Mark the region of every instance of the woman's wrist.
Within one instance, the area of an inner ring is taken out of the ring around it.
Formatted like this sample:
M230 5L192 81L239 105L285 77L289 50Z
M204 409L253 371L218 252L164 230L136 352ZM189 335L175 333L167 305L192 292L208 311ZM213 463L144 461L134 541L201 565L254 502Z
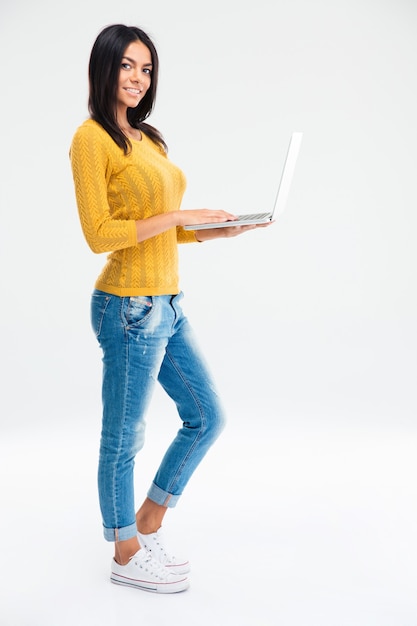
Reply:
M185 225L183 220L184 214L181 210L178 210L171 213L171 214L174 218L175 222L174 223L175 226L179 226L183 227Z

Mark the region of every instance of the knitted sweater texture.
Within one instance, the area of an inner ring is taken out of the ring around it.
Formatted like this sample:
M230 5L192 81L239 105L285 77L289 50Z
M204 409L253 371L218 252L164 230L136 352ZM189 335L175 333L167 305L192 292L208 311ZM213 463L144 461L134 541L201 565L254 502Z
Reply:
M196 242L195 234L180 227L175 227L142 242L137 242L135 221L145 219L151 216L179 210L186 185L185 177L181 170L168 159L164 151L142 132L142 141L131 140L132 150L127 156L99 124L89 118L76 131L71 144L70 155L77 204L82 228L86 241L95 253L110 252L102 272L98 278L95 287L107 293L122 296L178 294L179 288L177 243Z

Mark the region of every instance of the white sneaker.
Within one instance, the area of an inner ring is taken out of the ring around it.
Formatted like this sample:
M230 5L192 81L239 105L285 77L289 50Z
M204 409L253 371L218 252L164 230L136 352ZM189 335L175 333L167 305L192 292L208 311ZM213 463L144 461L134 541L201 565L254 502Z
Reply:
M148 551L151 555L171 572L177 574L186 574L191 571L189 561L169 554L165 549L163 535L160 528L157 532L149 534L142 534L138 532L137 534L140 546Z
M144 549L139 549L137 553L132 557L126 565L120 565L113 559L111 567L111 581L116 584L139 588L143 590L160 593L176 593L186 590L189 586L189 578L184 575L178 575L172 572L155 559Z

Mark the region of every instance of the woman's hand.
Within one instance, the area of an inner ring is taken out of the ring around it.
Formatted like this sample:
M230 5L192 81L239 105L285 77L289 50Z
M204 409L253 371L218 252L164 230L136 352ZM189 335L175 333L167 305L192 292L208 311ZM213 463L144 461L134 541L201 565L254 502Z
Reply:
M269 222L261 224L253 224L236 226L232 226L217 228L201 230L195 231L196 239L201 242L210 240L218 238L223 238L234 237L254 229L260 228L264 228L270 226L273 222Z
M232 214L222 210L198 209L193 210L181 210L177 212L178 216L178 226L186 226L196 224L200 224L222 222L228 221L236 219L236 216Z

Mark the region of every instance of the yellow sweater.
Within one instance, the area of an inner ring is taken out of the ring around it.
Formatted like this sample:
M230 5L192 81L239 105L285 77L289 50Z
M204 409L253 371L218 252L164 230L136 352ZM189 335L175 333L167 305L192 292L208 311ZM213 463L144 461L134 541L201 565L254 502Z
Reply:
M181 170L170 161L163 150L142 133L142 141L131 140L133 150L126 156L99 123L89 119L78 128L72 140L70 155L75 187L76 198L83 233L91 249L97 253L110 252L107 262L95 285L97 289L116 295L122 296L175 294L179 292L177 243L196 242L195 233L177 227L139 243L137 242L135 220L140 220L158 214L179 210L186 185L185 177Z

